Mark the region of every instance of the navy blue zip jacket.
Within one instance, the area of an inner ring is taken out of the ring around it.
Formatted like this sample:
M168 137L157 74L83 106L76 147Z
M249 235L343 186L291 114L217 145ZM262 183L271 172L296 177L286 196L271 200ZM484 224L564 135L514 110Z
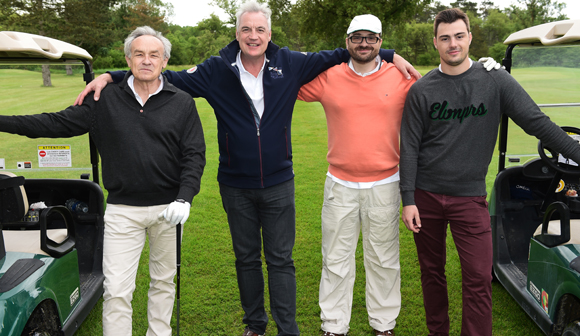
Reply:
M240 81L239 71L236 66L236 57L240 49L238 41L234 40L220 51L220 57L211 57L196 67L178 72L170 71L163 72L169 82L195 97L204 97L213 108L217 119L219 151L218 181L233 188L254 189L270 187L292 179L294 175L292 163L291 132L292 113L300 87L314 79L320 73L333 66L349 60L350 56L346 48L316 53L290 51L287 47L280 48L270 41L266 51L266 62L263 75L264 111L261 120L256 121L253 114L251 104ZM389 62L393 61L394 50L381 49L380 57ZM122 80L123 72L112 72L113 81L118 82Z

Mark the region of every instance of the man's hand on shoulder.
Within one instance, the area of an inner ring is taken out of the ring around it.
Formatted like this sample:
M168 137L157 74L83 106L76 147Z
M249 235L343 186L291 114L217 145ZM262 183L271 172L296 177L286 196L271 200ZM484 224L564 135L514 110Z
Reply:
M500 63L496 62L493 58L489 57L483 57L478 60L478 62L482 63L484 67L487 71L495 70L499 70L501 68L505 69L505 67L502 67Z
M402 219L407 228L415 233L419 233L421 226L421 222L418 209L416 205L409 205L403 207L402 215Z
M84 90L79 94L74 103L74 105L82 105L83 102L86 95L93 91L95 92L94 96L94 100L97 101L99 100L101 91L105 88L107 84L113 82L111 75L107 73L101 75L96 78L86 86Z
M399 55L395 53L393 57L393 63L397 68L407 79L411 79L411 75L412 76L417 79L417 80L421 78L422 76L411 64L402 57Z

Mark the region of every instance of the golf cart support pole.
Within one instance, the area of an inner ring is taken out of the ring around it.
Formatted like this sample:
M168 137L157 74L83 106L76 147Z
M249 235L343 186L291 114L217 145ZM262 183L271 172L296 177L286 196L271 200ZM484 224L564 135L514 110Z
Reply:
M499 132L500 132L498 148L500 154L498 166L498 173L505 169L505 165L507 149L507 136L509 120L508 116L502 113L501 119ZM505 68L508 73L511 73L512 59L512 52L515 46L513 44L508 46L506 50L505 57L502 61L502 64Z
M99 170L98 166L99 162L99 156L98 151L94 142L91 135L89 135L90 151L90 159L92 168L93 180L95 183L99 184ZM80 59L84 65L85 71L83 75L83 78L87 85L94 79L94 74L92 70L92 66L88 60Z
M182 224L177 224L176 227L176 286L176 332L177 336L179 336L179 332L180 308L180 278L181 256L181 248Z

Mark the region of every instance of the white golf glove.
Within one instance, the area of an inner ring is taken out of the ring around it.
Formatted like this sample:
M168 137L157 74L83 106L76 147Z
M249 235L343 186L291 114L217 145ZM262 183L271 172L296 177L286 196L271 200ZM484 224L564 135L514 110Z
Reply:
M172 226L176 226L178 224L184 224L188 218L190 213L191 204L183 200L176 200L168 205L166 209L161 213L157 216L160 218L164 217Z
M493 58L489 57L482 57L484 58L480 58L478 61L483 64L484 68L486 68L487 71L490 71L494 69L497 70L501 68L501 64L495 61Z

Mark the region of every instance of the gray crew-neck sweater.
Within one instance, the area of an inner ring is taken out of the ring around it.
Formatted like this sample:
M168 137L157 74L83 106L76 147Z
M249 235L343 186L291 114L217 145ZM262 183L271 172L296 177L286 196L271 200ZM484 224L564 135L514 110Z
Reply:
M401 129L400 188L404 206L414 204L414 192L416 188L435 193L452 196L481 196L486 195L485 177L492 157L497 137L501 113L505 113L528 134L535 136L545 142L546 146L551 147L577 162L580 162L580 146L546 116L531 98L510 74L504 70L486 71L480 63L475 62L469 70L457 76L446 75L437 69L431 71L413 85L408 94L405 105Z

